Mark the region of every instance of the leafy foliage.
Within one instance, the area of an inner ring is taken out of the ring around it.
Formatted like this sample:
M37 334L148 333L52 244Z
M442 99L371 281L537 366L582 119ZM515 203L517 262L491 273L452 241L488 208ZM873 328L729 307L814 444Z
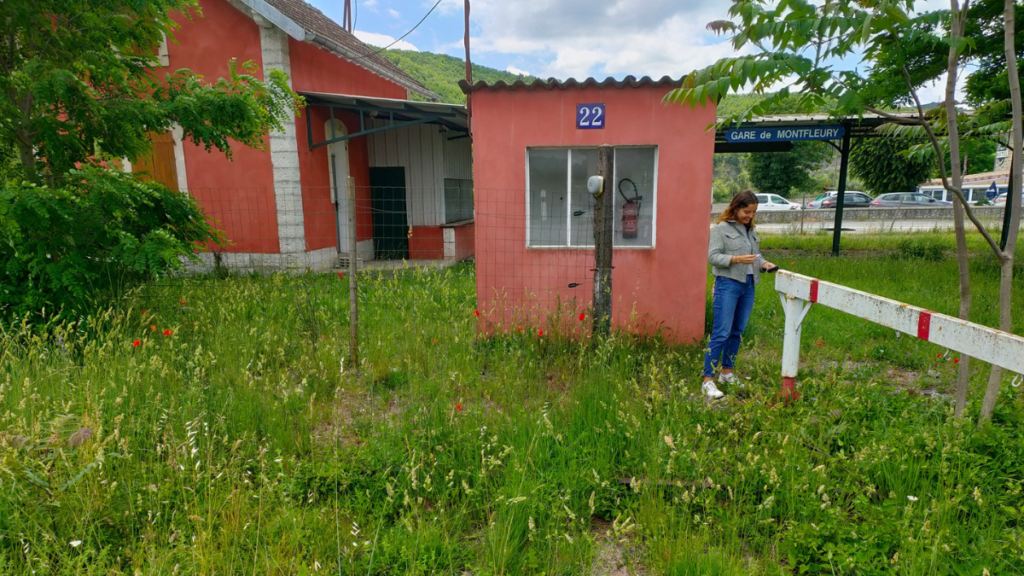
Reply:
M57 188L25 183L20 185L11 183L0 188L0 292L0 323L28 315L33 318L44 316L73 317L88 310L97 296L124 289L182 267L181 258L191 256L196 243L219 240L196 203L187 195L174 192L159 184L141 181L122 173L94 168L69 173L73 183Z
M850 171L864 183L868 191L876 195L891 192L912 191L920 184L928 179L933 170L934 162L931 158L916 157L905 154L911 145L919 143L904 138L862 138L852 149L850 155Z
M466 99L458 85L459 80L465 79L465 61L451 56L426 52L399 50L385 50L382 54L404 71L436 94L440 95L443 102L461 104L465 104ZM473 63L472 70L474 82L480 81L494 83L500 80L509 83L519 80L529 83L537 78L527 75L519 75L479 65Z
M819 185L811 176L811 170L828 157L829 150L824 143L809 141L794 143L793 149L787 152L774 152L750 154L747 163L747 171L752 185L760 192L775 193L788 198L792 192L807 192Z
M187 69L161 76L155 48L166 33L172 36L176 25L170 14L198 15L197 0L156 0L141 2L130 0L8 0L0 4L0 42L4 47L0 52L0 152L17 151L26 177L36 182L44 173L50 180L59 179L79 164L105 158L137 157L150 149L149 132L165 132L175 123L181 126L186 138L203 147L229 153L231 139L249 146L261 147L268 129L280 129L282 120L295 111L301 100L289 89L285 74L271 70L262 81L254 76L255 66L248 62L239 67L232 61L229 76L209 84Z

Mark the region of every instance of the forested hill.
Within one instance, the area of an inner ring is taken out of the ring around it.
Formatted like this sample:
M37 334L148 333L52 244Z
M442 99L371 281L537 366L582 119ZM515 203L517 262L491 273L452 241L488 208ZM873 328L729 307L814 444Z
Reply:
M440 95L442 102L450 103L465 104L466 99L458 85L458 81L465 78L465 65L463 60L446 55L424 52L397 50L385 50L383 54L404 71L432 91ZM508 72L473 64L473 82L481 81L492 83L502 80L509 83L519 80L530 82L534 80L532 76L518 75Z

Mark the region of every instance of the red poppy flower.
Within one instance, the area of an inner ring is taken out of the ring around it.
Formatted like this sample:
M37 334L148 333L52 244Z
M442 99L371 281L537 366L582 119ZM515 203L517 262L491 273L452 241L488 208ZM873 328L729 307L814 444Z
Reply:
M462 410L462 406L461 404L457 404L455 407L455 408L457 411L461 411Z
M954 364L959 363L959 358L956 358L953 360Z
M523 331L523 327L522 326L518 326L517 329L517 331Z
M542 337L544 336L544 332L543 330L539 330L538 333L538 337Z
M321 337L322 339L326 339L327 337L326 335L322 335Z
M586 316L584 312L581 312L579 315L579 321L583 322L585 320Z
M818 346L823 346L823 342L820 342L820 341L815 344Z
M339 271L338 275L339 279L343 279L344 275L344 272L340 271Z
M141 345L141 341L137 339L132 342L133 347L138 347Z
M941 358L942 356L942 354L937 354L936 356L937 358Z
M480 312L478 310L474 310L473 312L474 316L478 317L480 316Z
M151 325L150 327L151 331L156 331L156 327L155 325Z
M185 306L187 304L185 300L184 299L180 299L179 302L181 306Z
M162 333L166 336L170 336L172 335L172 331L169 329L165 329Z
M146 310L142 310L141 313L143 315L144 315L148 312Z

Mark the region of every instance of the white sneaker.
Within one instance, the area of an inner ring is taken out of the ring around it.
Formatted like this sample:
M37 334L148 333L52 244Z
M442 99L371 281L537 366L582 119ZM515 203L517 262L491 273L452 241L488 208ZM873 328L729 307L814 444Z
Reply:
M718 399L723 397L724 393L719 390L715 385L713 381L705 381L702 386L702 390L707 397L711 399Z
M738 379L734 373L723 373L719 375L718 383L723 385L730 386L736 386L740 388L744 387L743 383Z

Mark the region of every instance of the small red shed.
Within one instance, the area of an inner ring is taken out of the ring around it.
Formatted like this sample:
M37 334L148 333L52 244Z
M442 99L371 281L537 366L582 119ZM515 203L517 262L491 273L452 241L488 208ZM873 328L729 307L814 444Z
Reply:
M627 77L623 80L548 81L461 85L471 99L476 220L477 295L483 331L497 331L577 325L591 304L593 292L593 198L586 190L586 178L597 173L597 146L614 145L615 175L605 188L615 194L612 291L613 327L647 335L659 333L669 342L690 343L703 337L714 138L715 107L693 108L663 104L663 96L681 83L675 80Z

